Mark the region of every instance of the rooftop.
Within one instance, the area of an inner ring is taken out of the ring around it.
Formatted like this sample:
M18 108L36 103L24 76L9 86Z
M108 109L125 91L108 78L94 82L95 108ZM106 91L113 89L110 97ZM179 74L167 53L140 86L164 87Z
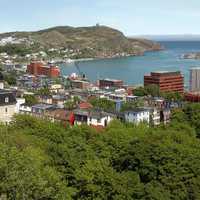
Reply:
M144 108L136 108L132 109L124 112L127 113L138 113L148 111L148 109Z
M106 79L102 79L100 80L106 81L119 82L123 81L122 80L116 79L104 78Z
M74 114L76 115L80 115L84 116L91 117L95 118L100 119L103 117L105 117L109 115L113 115L114 114L103 112L105 111L95 110L86 110L88 111L80 109L76 109L75 111L74 109Z
M44 110L54 108L54 105L48 104L37 104L31 107L34 107L32 108L43 109Z
M16 104L16 99L14 95L11 91L5 90L0 90L0 105L11 105Z
M191 68L189 69L191 70L200 70L200 67L193 67Z
M158 75L156 74L161 75L170 75L181 74L181 72L179 71L154 71L156 72L151 72L151 75Z

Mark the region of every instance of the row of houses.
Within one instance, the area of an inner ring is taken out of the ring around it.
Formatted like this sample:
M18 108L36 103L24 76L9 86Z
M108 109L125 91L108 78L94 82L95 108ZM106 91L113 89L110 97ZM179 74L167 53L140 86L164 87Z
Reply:
M37 96L39 103L35 105L31 106L27 105L23 96L25 94L24 90L19 96L23 98L18 98L16 93L20 91L19 89L13 90L7 90L3 89L3 76L1 81L0 79L0 114L1 112L0 122L7 123L11 121L14 114L19 113L27 114L42 118L45 118L55 122L55 121L63 123L64 125L68 124L72 125L76 124L78 125L82 124L86 124L90 126L99 127L103 128L107 126L112 120L117 119L126 122L137 124L144 122L148 124L154 125L158 125L161 123L168 123L170 119L170 108L166 108L164 104L164 99L155 99L147 98L145 106L140 108L134 108L125 112L121 112L121 105L125 102L137 101L139 97L135 96L129 94L125 88L120 88L112 90L102 89L88 92L87 90L76 89L66 90L62 84L48 84L51 94L52 95L39 95ZM98 110L93 108L92 105L87 102L89 97L101 98L105 98L110 100L116 103L116 110L111 112L110 110L106 112L99 109ZM66 110L64 107L65 102L75 96L80 97L81 103L72 110ZM106 82L105 81L101 84L105 87L106 84L110 84L111 79ZM34 79L34 77L29 77L24 76L24 78L30 79ZM123 84L115 80L116 84L121 84L119 87ZM32 95L36 95L33 92Z
M161 109L158 107L151 107L135 108L128 111L122 112L107 112L100 110L94 109L90 103L84 102L78 104L74 110L67 110L63 107L67 97L63 96L56 95L51 97L40 97L39 103L32 106L28 106L25 102L25 98L16 98L16 95L14 91L0 89L0 122L7 124L12 120L13 115L19 113L23 114L27 114L42 118L45 118L55 122L55 121L60 122L64 125L71 125L78 124L76 125L85 124L96 127L101 128L106 127L111 121L115 119L119 119L124 122L126 122L138 124L142 122L145 122L152 125L158 125L163 122L165 124L169 122L170 118L170 109Z
M107 112L97 109L92 108L92 105L88 103L80 103L76 109L70 111L63 108L59 108L56 105L40 103L32 106L27 106L23 103L20 107L20 113L25 114L29 114L36 117L48 119L54 122L60 122L64 125L72 125L76 124L77 125L86 124L93 127L102 128L106 127L112 120L117 119L121 120L123 122L133 123L137 125L142 122L156 126L162 123L166 124L170 122L170 109L161 110L154 108L136 108L129 111L121 112Z

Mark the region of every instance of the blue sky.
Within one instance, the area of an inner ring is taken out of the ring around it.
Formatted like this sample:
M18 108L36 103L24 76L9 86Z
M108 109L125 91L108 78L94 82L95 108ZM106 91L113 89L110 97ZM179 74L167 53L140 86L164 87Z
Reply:
M119 29L127 35L158 34L200 34L199 17L200 19L200 0L170 0L166 1L162 0L0 0L0 32L4 32L20 30L36 30L58 25L87 26L94 25L98 23Z

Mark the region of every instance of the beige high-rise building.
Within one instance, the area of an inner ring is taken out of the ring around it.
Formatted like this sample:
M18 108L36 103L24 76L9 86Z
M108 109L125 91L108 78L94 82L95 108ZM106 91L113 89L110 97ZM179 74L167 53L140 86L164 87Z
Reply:
M190 71L190 90L191 92L195 92L200 91L200 67L194 67L196 68L191 68Z

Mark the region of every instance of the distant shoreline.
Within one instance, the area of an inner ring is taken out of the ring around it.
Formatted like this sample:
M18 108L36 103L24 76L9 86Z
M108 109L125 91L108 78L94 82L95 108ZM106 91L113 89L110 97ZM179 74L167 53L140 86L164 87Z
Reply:
M122 58L135 57L140 57L145 55L145 53L152 52L156 52L165 50L164 48L159 50L154 50L146 51L142 54L138 55L132 54L134 55L117 56L113 57L109 57L95 58L85 58L75 59L71 59L71 62L67 62L59 63L60 64L70 64L75 62L79 62L94 61L103 60L118 59Z

